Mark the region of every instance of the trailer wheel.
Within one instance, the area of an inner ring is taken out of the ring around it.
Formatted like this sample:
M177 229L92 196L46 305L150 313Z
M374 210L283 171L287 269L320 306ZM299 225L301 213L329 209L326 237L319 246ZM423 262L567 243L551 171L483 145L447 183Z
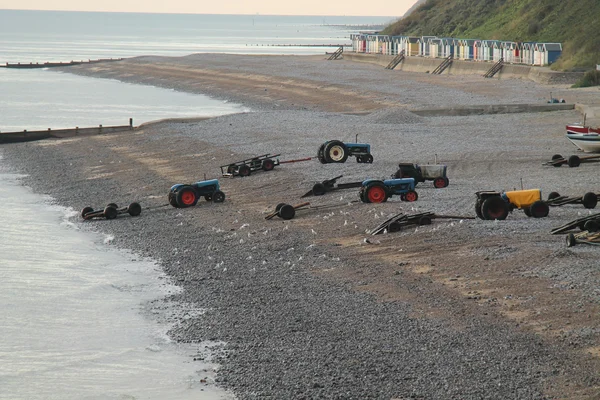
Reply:
M228 174L232 174L234 173L236 168L235 164L232 164L227 167L227 172Z
M186 185L179 190L176 195L176 201L179 208L184 208L196 205L198 200L197 195L192 186Z
M567 247L572 247L576 245L577 243L575 237L573 233L569 233L566 237L566 241Z
M138 216L141 214L142 208L140 204L136 202L133 202L128 206L127 211L131 217L132 215L133 217Z
M118 213L117 209L116 208L111 206L107 206L104 210L104 217L108 220L114 219L117 217Z
M548 196L548 200L552 200L561 196L560 195L559 193L554 191L555 192L550 192Z
M88 214L94 211L93 208L88 206L89 207L84 207L81 212L81 217L84 219L89 219L87 218L86 218L86 214Z
M483 216L481 209L482 205L482 202L479 200L477 200L475 204L475 210L477 217L483 220L485 219Z
M504 200L499 196L492 196L483 201L481 208L481 212L484 220L505 220L508 215L508 206Z
M363 196L367 199L369 203L379 203L386 202L388 197L385 186L381 183L376 182L374 183L370 183L365 189L365 193Z
M241 165L238 170L238 175L242 177L246 177L251 175L251 170L249 166L245 164L243 165Z
M438 188L443 188L447 186L446 181L443 177L437 177L439 178L435 178L433 182L434 187L440 189Z
M405 201L412 202L416 201L418 200L418 196L417 192L413 190L410 190L404 195Z
M275 165L275 164L272 159L266 159L262 161L262 169L265 171L269 171L273 169Z
M581 161L578 155L573 155L569 157L568 162L568 166L571 167L577 167L580 165Z
M279 217L280 217L285 220L289 220L295 217L295 210L293 206L288 204L284 204L279 210L278 213Z
M551 159L552 161L556 161L556 160L564 158L561 156L563 155L558 154L554 154Z
M109 207L115 207L113 208L117 209L119 208L117 204L115 203L110 203L106 206Z
M326 187L322 183L318 183L313 186L312 191L313 195L318 196L324 195L326 192Z
M595 193L589 192L585 193L582 199L582 203L586 209L591 209L595 208L598 202L598 197Z
M431 217L427 216L422 216L419 220L419 225L431 225L432 221Z
M393 232L397 232L401 230L402 229L402 225L397 221L393 222L388 225L388 232L392 233Z
M347 147L340 141L335 140L330 142L325 146L324 151L325 156L328 161L335 163L343 163L347 160L348 156Z
M277 207L276 205L275 211L278 213L281 208L285 205L287 204L285 203L279 203L278 205L277 203Z
M549 206L544 202L539 200L535 202L529 207L530 209L531 216L535 218L544 218L548 216L549 212Z
M600 224L598 221L594 220L587 220L584 225L584 229L592 233L600 231Z
M212 201L215 203L222 203L225 199L225 195L223 191L217 190L212 195Z

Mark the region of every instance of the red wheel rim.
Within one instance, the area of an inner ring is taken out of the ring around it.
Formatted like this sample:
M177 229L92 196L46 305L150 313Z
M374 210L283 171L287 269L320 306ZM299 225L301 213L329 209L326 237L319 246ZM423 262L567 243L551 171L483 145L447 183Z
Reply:
M412 202L416 201L416 193L412 192L408 192L407 194L406 192L405 198L408 202Z
M445 185L445 181L441 178L437 178L434 182L434 186L437 188L443 188Z
M488 210L488 215L494 220L499 218L504 215L504 210L500 207L497 208Z
M192 205L194 202L196 198L195 194L192 191L188 190L187 190L182 193L181 199L184 205Z
M384 201L385 197L385 192L384 188L377 186L375 186L370 188L367 195L370 202L375 203L380 203Z

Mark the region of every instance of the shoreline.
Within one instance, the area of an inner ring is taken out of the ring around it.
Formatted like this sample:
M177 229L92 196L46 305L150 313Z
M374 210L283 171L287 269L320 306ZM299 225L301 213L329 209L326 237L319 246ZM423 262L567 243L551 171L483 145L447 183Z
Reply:
M78 209L86 205L138 201L145 207L164 203L170 185L218 176L217 164L277 150L291 159L313 154L320 143L331 138L372 143L374 164L290 164L246 178L220 179L228 199L222 204L202 203L191 209L164 208L143 213L140 219L85 222L90 228L115 235L115 245L159 260L165 271L185 290L170 300L208 309L204 316L181 319L171 335L181 343L220 339L229 344L221 358L217 384L232 391L241 399L267 395L276 398L322 397L381 398L423 397L428 398L536 398L578 395L593 397L598 383L598 357L590 355L598 338L594 332L599 322L595 248L565 249L563 239L546 233L583 210L575 207L553 208L548 219L532 220L517 211L501 224L488 221L437 222L428 228L377 237L378 245L364 245L365 232L391 213L431 210L441 214L471 215L475 190L511 189L522 176L527 185L568 194L596 189L585 185L595 177L593 165L572 169L546 169L539 165L552 154L571 150L564 136L564 121L576 117L577 111L530 114L477 115L462 117L420 117L406 110L453 104L465 106L542 101L549 88L532 82L486 81L469 76L450 80L422 74L390 72L374 66L345 62L328 63L320 57L196 55L178 58L146 57L113 65L77 67L78 73L198 92L245 105L257 112L223 116L189 123L158 122L127 134L92 137L95 153L89 153L90 144L78 139L1 146L6 161L30 176L24 180L38 192L52 195L59 203ZM326 212L308 211L290 221L264 221L264 215L280 202L294 203L315 182L343 174L348 181L392 174L398 161L432 162L435 153L449 167L450 187L439 190L420 183L417 203L405 203L394 199L380 205L346 204L357 198L354 190L309 200L315 204L340 203L340 207ZM591 97L595 93L552 86L554 97Z

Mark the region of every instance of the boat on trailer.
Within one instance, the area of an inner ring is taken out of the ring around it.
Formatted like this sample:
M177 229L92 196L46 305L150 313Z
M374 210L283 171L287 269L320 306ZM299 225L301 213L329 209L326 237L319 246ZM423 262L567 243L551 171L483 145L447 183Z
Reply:
M567 133L566 134L567 139L580 149L585 152L600 153L600 127L595 128L584 125L573 124L566 126Z

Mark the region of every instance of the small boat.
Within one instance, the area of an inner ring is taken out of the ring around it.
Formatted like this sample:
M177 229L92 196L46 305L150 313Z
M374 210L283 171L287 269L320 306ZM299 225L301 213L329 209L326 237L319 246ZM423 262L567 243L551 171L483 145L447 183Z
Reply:
M587 126L574 124L572 125L567 125L566 128L567 132L566 137L576 146L585 152L600 153L600 128L594 128Z

